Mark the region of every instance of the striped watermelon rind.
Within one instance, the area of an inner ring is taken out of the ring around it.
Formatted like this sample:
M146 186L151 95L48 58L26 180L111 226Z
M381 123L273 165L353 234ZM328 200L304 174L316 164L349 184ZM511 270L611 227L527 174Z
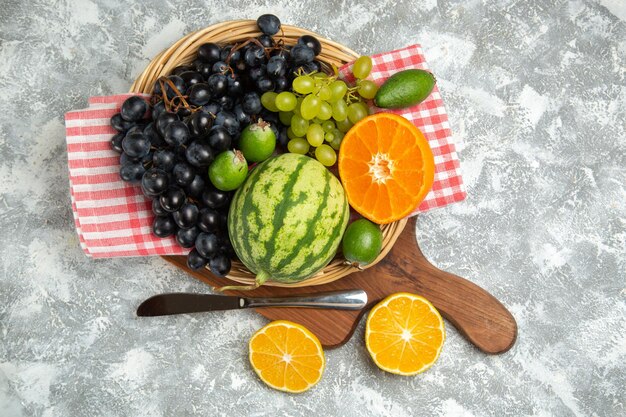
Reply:
M257 274L255 287L268 280L286 283L295 283L311 277L328 265L336 253L349 219L349 206L341 182L318 161L303 155L287 153L268 159L253 169L244 183L237 191L231 203L228 220L229 235L234 249L242 263L252 272Z

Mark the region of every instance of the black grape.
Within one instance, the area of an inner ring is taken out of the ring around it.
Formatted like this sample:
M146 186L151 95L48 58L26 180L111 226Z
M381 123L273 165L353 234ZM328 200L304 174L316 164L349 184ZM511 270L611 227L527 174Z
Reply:
M176 233L177 227L174 221L171 216L156 216L153 223L153 233L157 236L162 238L170 236Z
M194 270L198 270L206 266L208 262L208 260L200 255L196 249L193 249L188 255L187 260L187 264L190 269Z
M131 96L122 103L120 115L123 119L127 121L133 122L137 122L143 119L148 109L148 106L145 100L138 96Z
M281 27L281 23L278 17L272 14L265 14L260 16L257 20L257 25L262 32L267 35L274 35L278 33Z

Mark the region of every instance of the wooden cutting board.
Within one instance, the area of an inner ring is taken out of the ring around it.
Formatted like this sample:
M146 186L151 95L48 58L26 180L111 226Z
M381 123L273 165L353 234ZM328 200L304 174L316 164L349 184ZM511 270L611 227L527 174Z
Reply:
M478 286L458 276L442 271L431 264L420 251L415 236L415 218L408 222L403 232L385 259L373 267L324 285L300 288L262 287L253 291L243 292L230 291L226 294L250 296L279 296L348 289L363 289L367 292L369 301L366 309L359 311L322 310L289 308L264 308L255 311L271 320L284 319L300 323L316 334L323 346L329 348L339 347L348 341L354 332L362 316L376 303L390 294L403 291L421 295L428 299L453 326L479 349L486 353L495 354L506 352L515 344L517 333L517 324L510 312L494 297ZM214 287L234 285L232 281L212 275L208 270L192 271L186 266L186 256L172 256L165 259L186 271L193 276Z

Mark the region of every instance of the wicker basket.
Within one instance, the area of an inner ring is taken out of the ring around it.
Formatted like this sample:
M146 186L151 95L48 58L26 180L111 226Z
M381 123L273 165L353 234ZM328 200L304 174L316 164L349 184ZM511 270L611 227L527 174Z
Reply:
M155 82L159 77L170 74L175 67L192 62L199 46L208 42L214 42L220 44L228 44L244 41L251 37L261 35L254 20L237 20L219 23L187 35L154 58L143 72L132 85L130 91L138 93L151 93ZM324 38L315 33L294 26L282 25L282 34L285 44L292 45L296 43L298 37L307 34L315 36L322 45L322 53L316 58L324 63L339 67L356 59L359 55L355 52L339 44ZM263 285L286 287L299 287L326 284L360 270L346 263L338 257L316 275L306 280L293 284L287 284L268 281ZM370 268L385 257L406 225L408 220L404 219L382 227L383 237L383 248L377 259L366 267ZM239 262L234 262L231 271L227 277L232 280L245 284L254 284L255 275Z

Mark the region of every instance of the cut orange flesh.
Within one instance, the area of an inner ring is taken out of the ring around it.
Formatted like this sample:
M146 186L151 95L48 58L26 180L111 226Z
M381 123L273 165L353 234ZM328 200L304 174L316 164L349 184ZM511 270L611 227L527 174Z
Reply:
M391 373L402 375L413 375L423 372L432 366L439 357L445 338L445 331L443 321L440 315L433 305L424 298L417 295L406 293L397 293L389 296L375 306L368 315L366 326L366 346L373 360L379 368Z
M249 343L249 357L251 365L261 380L271 387L285 392L296 393L304 392L316 384L321 379L325 366L325 359L321 344L315 335L303 326L289 321L279 320L270 323L255 333Z
M386 224L402 219L413 212L431 189L434 178L434 158L428 142L420 130L405 118L391 113L379 113L364 118L352 127L342 140L338 162L339 173L350 205L363 216L378 224Z

